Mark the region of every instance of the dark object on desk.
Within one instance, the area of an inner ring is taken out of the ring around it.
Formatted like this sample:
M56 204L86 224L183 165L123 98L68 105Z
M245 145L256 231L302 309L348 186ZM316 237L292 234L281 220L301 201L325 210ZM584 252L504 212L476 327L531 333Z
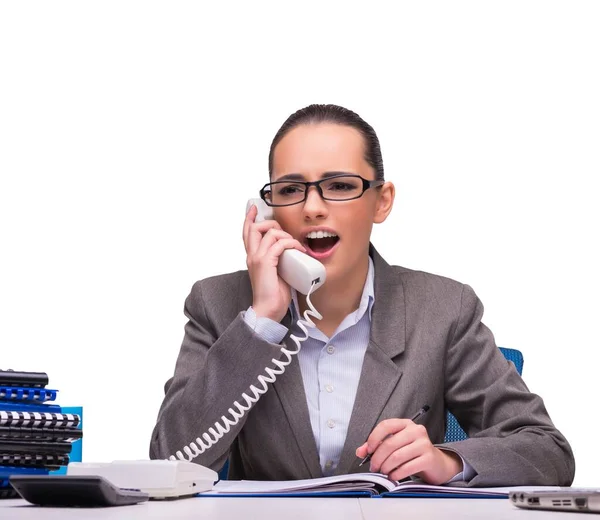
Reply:
M101 507L127 505L148 501L149 495L138 490L118 488L103 477L94 476L51 475L41 476L21 475L10 477L10 483L24 499L34 504L42 506L67 507Z
M48 384L49 380L47 373L43 372L25 372L10 370L0 370L0 385L20 386L29 387L44 387Z
M600 513L600 490L568 488L564 488L561 490L544 490L525 492L514 491L510 492L509 497L512 503L519 508L532 509L593 513Z

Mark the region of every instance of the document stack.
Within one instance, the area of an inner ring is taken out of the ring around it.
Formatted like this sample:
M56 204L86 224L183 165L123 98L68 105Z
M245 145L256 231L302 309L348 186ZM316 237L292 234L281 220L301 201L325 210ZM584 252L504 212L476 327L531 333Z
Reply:
M57 391L45 388L48 383L48 374L41 372L20 372L12 370L0 370L0 498L9 498L18 496L9 484L8 479L10 475L42 475L68 466L73 443L82 438L81 415L69 413L54 403Z

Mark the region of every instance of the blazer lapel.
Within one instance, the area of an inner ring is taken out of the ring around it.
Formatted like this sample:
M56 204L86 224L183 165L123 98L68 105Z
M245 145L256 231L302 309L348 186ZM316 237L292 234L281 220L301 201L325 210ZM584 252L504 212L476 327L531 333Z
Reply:
M286 368L285 373L280 375L273 386L281 402L296 441L297 446L303 458L311 478L323 477L320 465L320 460L312 429L302 375L297 356L293 356L291 362ZM297 347L288 334L284 341L288 349L296 351ZM289 310L282 323L287 327L291 329L291 314Z
M375 426L391 394L402 375L402 371L392 359L402 353L405 347L405 310L403 286L397 272L389 266L371 245L369 254L373 257L375 274L374 285L375 298L372 311L370 342L366 351L356 396L345 442L335 474L343 474L360 471L358 467L360 461L355 454L356 448L364 443Z

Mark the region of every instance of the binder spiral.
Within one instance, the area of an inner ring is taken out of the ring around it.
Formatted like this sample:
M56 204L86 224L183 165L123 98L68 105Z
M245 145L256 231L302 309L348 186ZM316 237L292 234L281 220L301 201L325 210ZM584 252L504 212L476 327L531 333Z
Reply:
M0 426L0 442L4 439L11 439L27 441L51 441L74 442L82 438L83 434L82 430L78 428L43 428L20 426Z
M33 387L22 387L0 386L0 399L20 401L34 401L38 402L53 401L56 399L57 390L55 390Z
M46 454L8 453L0 453L0 464L7 466L16 466L42 468L57 469L61 466L67 465L69 461L69 456L67 455Z
M53 428L69 428L78 427L81 418L75 414L29 412L13 411L4 411L0 410L0 426L17 426Z

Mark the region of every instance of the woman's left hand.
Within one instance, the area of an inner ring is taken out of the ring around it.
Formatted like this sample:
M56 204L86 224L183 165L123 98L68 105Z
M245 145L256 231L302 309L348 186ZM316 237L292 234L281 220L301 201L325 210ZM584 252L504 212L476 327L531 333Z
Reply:
M429 438L425 427L408 419L388 419L379 423L372 432L366 442L356 450L357 457L364 458L371 452L370 471L382 473L394 480L401 480L411 476L417 476L427 483L436 485L440 485L447 482L463 470L462 460L456 453L439 449L433 446Z

